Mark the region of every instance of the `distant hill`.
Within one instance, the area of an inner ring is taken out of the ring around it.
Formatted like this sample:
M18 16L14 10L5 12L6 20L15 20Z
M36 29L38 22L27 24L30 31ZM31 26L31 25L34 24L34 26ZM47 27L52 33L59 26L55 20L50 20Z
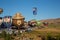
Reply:
M53 23L58 24L60 24L60 18L55 18L57 19L52 19L40 20L42 22L48 22L49 24Z

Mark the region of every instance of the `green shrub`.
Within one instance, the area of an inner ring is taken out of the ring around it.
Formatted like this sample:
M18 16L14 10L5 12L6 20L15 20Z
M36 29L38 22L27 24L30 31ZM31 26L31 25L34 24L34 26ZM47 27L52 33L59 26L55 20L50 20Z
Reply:
M3 38L5 38L7 34L6 34L5 30L4 32L3 30L1 34Z
M60 35L59 34L55 34L49 33L47 35L47 40L60 40Z
M33 40L33 38L28 38L31 40Z
M0 34L0 38L2 38L1 32Z
M57 40L60 40L60 34L59 34L55 37L57 37Z
M12 40L11 37L12 36L8 33L5 38L5 40Z
M47 33L47 40L52 40L52 37L50 33Z

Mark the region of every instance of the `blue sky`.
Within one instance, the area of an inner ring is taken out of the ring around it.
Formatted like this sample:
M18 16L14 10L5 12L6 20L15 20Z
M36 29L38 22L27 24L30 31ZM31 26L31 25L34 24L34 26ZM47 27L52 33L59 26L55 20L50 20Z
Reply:
M0 16L3 16L1 17L6 16L10 16L8 15L12 16L16 13L19 12L25 17L25 21L26 19L27 21L33 19L42 20L43 19L47 19L56 18L60 18L60 0L0 0L0 8L3 8L3 12ZM37 14L38 15L34 16L32 10L33 7L37 7Z

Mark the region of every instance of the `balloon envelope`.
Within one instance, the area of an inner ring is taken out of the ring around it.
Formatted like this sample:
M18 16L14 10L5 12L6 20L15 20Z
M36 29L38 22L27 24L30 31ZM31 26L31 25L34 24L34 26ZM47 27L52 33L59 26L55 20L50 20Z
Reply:
M0 14L4 11L2 10L4 9L0 8Z
M4 23L3 21L4 26L7 26L5 27L10 28L12 23L11 18L12 20L11 16L5 16L3 19Z
M33 7L33 15L37 15L37 8L35 7Z

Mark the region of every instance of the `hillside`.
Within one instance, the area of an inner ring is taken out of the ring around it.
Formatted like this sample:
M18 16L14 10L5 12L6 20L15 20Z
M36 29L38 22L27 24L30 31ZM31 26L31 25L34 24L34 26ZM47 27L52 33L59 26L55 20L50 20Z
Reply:
M52 19L40 20L42 22L48 22L49 24L53 23L54 24L60 24L60 18L55 18L57 19Z

